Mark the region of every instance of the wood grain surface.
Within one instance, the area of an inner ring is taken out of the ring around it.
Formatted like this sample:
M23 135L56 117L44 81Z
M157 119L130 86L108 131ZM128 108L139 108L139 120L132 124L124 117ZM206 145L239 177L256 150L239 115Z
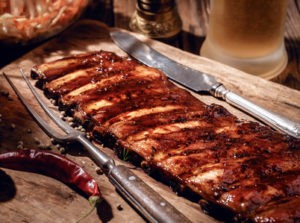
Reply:
M2 168L0 172L0 222L4 223L13 222L74 222L84 214L89 207L87 198L81 193L54 179L37 174L10 170ZM183 51L166 44L138 35L136 36L162 53L181 63L196 69L213 74L229 89L265 107L300 121L300 92L284 86L252 76L210 60ZM2 69L1 72L7 73L18 88L30 103L46 120L50 121L43 113L33 98L21 77L18 69L22 68L28 74L33 65L46 62L76 53L81 53L101 49L115 52L120 55L126 55L111 40L109 36L109 28L102 23L89 20L82 20L64 33L30 52ZM59 152L56 146L51 144L50 139L41 130L25 110L2 75L0 75L0 112L1 116L0 127L0 152L15 150L22 140L25 148L36 149L40 147L49 147L54 152ZM145 221L115 190L104 175L97 174L95 170L96 166L79 145L72 145L67 148L66 156L85 168L98 182L105 199L94 213L82 222L141 222ZM217 222L217 220L205 214L197 203L176 195L169 187L148 176L142 170L120 160L116 157L111 149L98 146L115 159L117 163L121 163L132 168L134 172L189 218L193 222ZM194 95L206 103L217 103L222 105L241 119L252 120L252 118L227 104L207 95ZM36 142L40 140L40 145Z

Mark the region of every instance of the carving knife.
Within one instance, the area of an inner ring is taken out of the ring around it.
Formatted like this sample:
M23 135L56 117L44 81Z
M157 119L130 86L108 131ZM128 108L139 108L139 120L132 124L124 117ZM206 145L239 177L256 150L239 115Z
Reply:
M131 56L146 65L152 67L159 69L167 75L167 77L180 84L196 92L201 92L206 91L218 98L221 98L230 104L246 112L262 121L275 129L300 139L300 122L288 118L276 113L263 108L236 94L226 89L224 85L218 82L214 76L187 67L172 60L153 49L146 44L126 32L116 30L112 30L110 34L113 40L117 45Z

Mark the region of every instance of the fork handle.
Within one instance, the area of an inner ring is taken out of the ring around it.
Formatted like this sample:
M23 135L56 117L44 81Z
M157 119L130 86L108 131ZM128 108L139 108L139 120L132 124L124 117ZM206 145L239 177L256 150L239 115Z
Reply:
M96 147L87 139L83 135L79 135L77 139L86 149L89 153L96 164L100 166L104 171L108 177L110 181L116 188L116 189L126 197L130 203L134 205L143 215L147 219L151 222L158 223L178 223L176 222L186 223L190 222L187 218L174 207L167 201L145 183L142 180L126 167L121 165L116 166L113 160L108 156Z
M185 223L191 222L187 218L168 202L150 187L146 184L137 176L125 166L120 165L115 167L109 172L108 176L112 184L142 213L150 222L165 223L176 223L180 222Z

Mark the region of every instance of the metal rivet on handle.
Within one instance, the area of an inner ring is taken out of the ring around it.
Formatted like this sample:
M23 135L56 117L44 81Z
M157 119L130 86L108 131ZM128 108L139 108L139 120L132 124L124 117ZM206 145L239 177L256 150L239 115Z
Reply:
M131 176L128 178L131 182L132 181L136 180L136 177L135 176Z
M166 203L164 202L160 202L160 204L162 207L166 206Z

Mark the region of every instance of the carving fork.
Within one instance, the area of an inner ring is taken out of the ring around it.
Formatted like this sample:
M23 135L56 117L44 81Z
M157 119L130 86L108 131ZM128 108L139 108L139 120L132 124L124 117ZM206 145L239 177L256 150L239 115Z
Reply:
M28 86L46 114L67 134L63 135L57 132L44 121L26 101L25 99L5 73L3 74L25 107L39 125L45 132L45 133L59 142L74 141L81 143L97 165L102 169L116 189L127 198L129 202L135 206L142 214L147 219L151 222L157 222L161 223L166 222L170 223L181 222L179 223L191 222L186 217L167 201L156 192L125 166L121 165L115 165L115 161L96 147L86 138L84 133L73 128L66 123L54 114L42 100L22 70L20 71Z

